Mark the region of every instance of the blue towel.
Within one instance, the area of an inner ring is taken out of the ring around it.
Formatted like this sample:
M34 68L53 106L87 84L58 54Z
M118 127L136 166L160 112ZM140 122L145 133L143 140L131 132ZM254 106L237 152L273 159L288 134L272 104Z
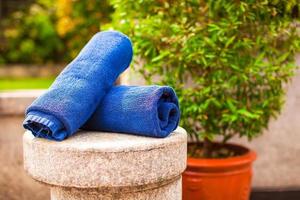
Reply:
M26 117L23 124L24 128L31 130L36 137L41 137L50 139L60 141L71 135L87 121L105 95L113 85L118 76L128 67L131 61L133 52L131 43L128 37L116 31L106 31L95 34L92 38L81 51L77 57L64 69L46 93L32 103L26 111Z
M167 137L178 125L180 114L177 96L172 88L165 86L114 86L104 98L92 116L82 128L86 130L91 130L128 133L133 134L154 137Z

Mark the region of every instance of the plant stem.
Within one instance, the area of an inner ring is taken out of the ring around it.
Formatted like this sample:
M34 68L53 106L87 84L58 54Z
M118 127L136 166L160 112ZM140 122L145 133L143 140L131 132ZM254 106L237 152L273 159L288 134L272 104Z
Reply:
M212 155L212 143L208 138L204 138L203 145L203 157L208 158L210 158Z
M228 134L224 136L222 142L224 144L228 142L228 140L229 140L235 135L233 134Z

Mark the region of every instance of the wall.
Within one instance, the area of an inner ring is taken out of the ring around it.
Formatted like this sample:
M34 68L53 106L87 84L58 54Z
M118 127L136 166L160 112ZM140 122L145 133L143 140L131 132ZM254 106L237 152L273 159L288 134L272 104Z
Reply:
M35 65L6 65L0 66L0 78L15 78L34 77L55 77L63 69L64 65L62 64L58 64L56 65L41 65L43 66Z

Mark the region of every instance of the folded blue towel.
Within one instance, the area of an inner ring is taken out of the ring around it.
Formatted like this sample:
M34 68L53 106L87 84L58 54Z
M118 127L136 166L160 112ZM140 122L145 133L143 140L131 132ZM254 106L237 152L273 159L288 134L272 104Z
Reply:
M87 121L105 95L113 85L118 76L128 67L131 61L133 52L130 40L124 34L114 31L106 31L95 34L92 38L81 51L77 57L64 69L46 93L32 103L26 111L26 117L23 124L24 128L31 130L36 137L41 137L60 141L71 135Z
M180 114L177 97L173 89L166 86L115 86L109 91L92 116L82 128L88 130L99 130L113 132L120 132L146 136L155 137L167 137L178 125Z

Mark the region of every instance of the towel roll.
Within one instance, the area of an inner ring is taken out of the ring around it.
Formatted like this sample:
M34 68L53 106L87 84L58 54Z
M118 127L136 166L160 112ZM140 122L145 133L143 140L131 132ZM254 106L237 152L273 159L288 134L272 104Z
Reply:
M31 130L36 137L41 137L60 141L71 135L87 121L105 95L113 85L118 76L128 67L132 59L133 52L131 43L128 37L119 32L113 31L106 31L95 34L92 38L81 51L77 57L68 65L56 79L47 92L33 102L26 111L26 117L23 124L24 128Z
M159 138L168 136L178 125L180 114L177 97L174 91L171 87L163 86L114 86L104 98L92 116L82 128L86 130L91 130L128 133L133 134L154 137L159 137Z

